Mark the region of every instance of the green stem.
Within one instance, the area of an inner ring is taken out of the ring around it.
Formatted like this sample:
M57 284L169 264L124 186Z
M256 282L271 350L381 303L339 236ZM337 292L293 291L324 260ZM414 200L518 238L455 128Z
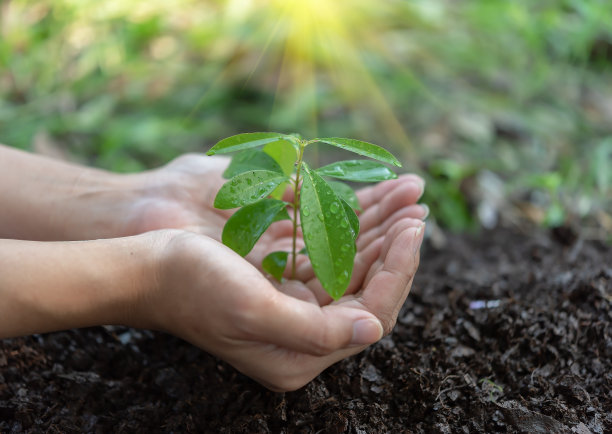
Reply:
M294 195L293 208L294 212L293 221L292 246L292 260L291 279L296 279L296 274L297 240L297 232L298 212L300 204L300 192L299 187L304 148L308 143L300 140L299 147L299 153L296 165L296 175L294 183Z

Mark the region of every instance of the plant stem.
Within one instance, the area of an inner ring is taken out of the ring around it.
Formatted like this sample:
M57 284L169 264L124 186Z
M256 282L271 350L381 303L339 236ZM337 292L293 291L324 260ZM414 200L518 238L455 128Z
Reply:
M292 280L296 278L296 264L297 248L296 244L297 236L298 212L300 204L300 191L299 187L304 148L308 143L300 140L299 145L299 150L298 159L296 163L296 175L294 183L294 195L293 208L294 212L293 219L292 248L292 261L291 278Z

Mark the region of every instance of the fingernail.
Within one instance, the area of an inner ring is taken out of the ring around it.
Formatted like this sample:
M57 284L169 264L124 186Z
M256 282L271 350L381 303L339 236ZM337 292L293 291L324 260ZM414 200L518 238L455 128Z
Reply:
M423 232L426 225L423 221L420 226L416 228L415 235L415 240L416 242L414 248L414 253L416 254L419 250L422 244L424 236Z
M417 237L420 236L424 229L426 225L426 223L425 222L421 222L417 228L415 233Z
M428 217L430 213L430 209L428 205L424 204L419 204L424 210L424 215L420 218L423 220L424 220Z
M425 180L421 178L422 183L421 184L421 192L419 196L419 200L423 195L425 191L426 183L426 181Z
M383 328L379 321L375 319L363 319L356 321L353 325L353 334L351 342L352 346L368 345L376 342L382 338L383 334Z

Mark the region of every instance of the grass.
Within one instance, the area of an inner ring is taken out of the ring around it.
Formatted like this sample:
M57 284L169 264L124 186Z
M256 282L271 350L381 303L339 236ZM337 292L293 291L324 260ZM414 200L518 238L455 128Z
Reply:
M312 2L313 11L299 2L260 2L179 0L175 2L13 0L2 4L0 23L0 142L23 148L51 151L78 161L118 171L134 171L158 165L185 151L203 151L219 139L237 132L265 130L294 131L309 135L353 137L380 143L402 157L408 168L426 176L429 186L426 197L438 222L457 231L494 224L497 219L550 225L581 224L592 238L612 233L612 174L612 69L612 11L605 0L542 1L434 0L372 2L355 0L349 10L340 3Z

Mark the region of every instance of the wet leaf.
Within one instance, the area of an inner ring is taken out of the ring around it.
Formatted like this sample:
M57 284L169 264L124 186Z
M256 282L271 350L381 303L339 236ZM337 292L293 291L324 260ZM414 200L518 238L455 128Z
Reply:
M282 170L285 175L289 176L293 173L295 161L298 159L297 151L291 142L287 140L283 140L270 143L264 146L262 150L264 152L274 159Z
M352 207L345 201L341 199L344 210L347 216L348 222L350 227L353 234L353 239L356 240L359 234L360 228L360 224L359 219Z
M329 165L320 168L316 170L319 175L337 178L349 181L366 182L377 182L397 178L397 175L386 166L378 162L369 160L347 160L333 163Z
M318 138L317 141L341 148L361 155L401 167L401 163L389 152L383 148L374 144L354 139L340 138Z
M267 132L259 132L255 133L245 133L236 135L223 139L213 146L206 154L209 155L222 154L253 148L277 141L284 140L285 135L279 133Z
M250 252L257 241L269 226L274 222L280 220L289 219L285 202L273 199L264 199L246 206L240 209L229 218L224 227L222 234L222 242L242 256L246 256Z
M295 161L297 160L297 151L293 143L288 140L279 141L270 143L264 146L262 150L272 158L273 158L282 170L285 175L291 176L294 170ZM277 187L271 194L271 196L278 199L282 198L290 182L284 182Z
M288 181L281 183L276 189L271 192L269 196L275 199L277 199L281 200L284 196L285 192L290 184L290 183L291 182Z
M282 183L289 180L284 174L267 170L254 170L236 175L223 185L215 197L214 206L219 209L229 209L246 205L253 203L267 196L273 191Z
M281 281L287 263L289 252L283 251L277 251L269 254L263 259L262 264L263 269L274 277L279 281Z
M284 171L274 158L261 150L253 149L248 149L234 155L227 169L224 171L223 176L228 179L245 172L256 170L267 170L280 173L284 173Z
M361 210L358 198L352 188L346 184L342 182L332 181L327 181L328 185L332 188L338 197L339 197L349 204L352 208L357 210Z
M344 294L349 283L352 272L356 250L354 239L349 220L342 202L323 178L303 163L303 182L301 191L300 208L301 225L307 250L315 273L324 288L334 299L338 299Z

